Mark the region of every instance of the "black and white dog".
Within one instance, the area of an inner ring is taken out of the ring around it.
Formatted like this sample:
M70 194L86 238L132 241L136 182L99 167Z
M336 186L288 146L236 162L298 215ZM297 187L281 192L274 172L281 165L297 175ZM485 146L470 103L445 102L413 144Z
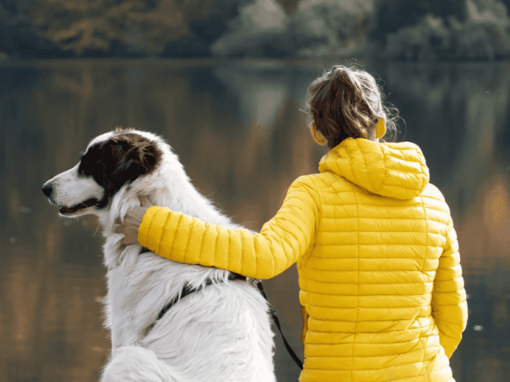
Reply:
M105 300L106 326L111 330L112 352L110 360L104 369L101 382L211 382L215 381L228 382L275 382L273 359L273 339L268 312L268 304L251 282L234 279L228 271L176 263L162 258L138 245L119 250L119 242L123 236L114 232L115 219L123 219L127 210L140 204L139 197L146 196L152 204L162 206L194 216L208 222L234 228L238 227L222 214L202 195L194 188L177 157L163 139L150 133L133 130L118 129L93 139L78 164L69 170L56 176L44 184L43 192L54 205L58 206L60 215L70 217L91 214L97 215L104 229L104 262L107 269L108 292ZM196 291L179 299L182 293L189 290Z

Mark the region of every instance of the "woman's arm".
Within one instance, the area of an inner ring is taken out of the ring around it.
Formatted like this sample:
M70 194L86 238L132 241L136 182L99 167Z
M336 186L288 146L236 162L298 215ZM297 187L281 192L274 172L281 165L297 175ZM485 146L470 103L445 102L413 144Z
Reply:
M229 270L247 277L260 278L271 278L287 269L312 247L319 215L317 195L312 180L308 177L301 177L292 184L282 206L275 217L265 224L259 234L253 234L245 229L229 229L219 225L210 224L193 217L161 207L152 207L147 210L138 231L138 239L140 244L168 259L189 264L197 264Z
M440 333L440 342L444 349L447 356L450 358L460 342L467 323L467 307L466 296L460 263L459 249L456 232L451 221L448 232L446 245L442 254L439 260L439 265L435 275L432 298L432 314Z

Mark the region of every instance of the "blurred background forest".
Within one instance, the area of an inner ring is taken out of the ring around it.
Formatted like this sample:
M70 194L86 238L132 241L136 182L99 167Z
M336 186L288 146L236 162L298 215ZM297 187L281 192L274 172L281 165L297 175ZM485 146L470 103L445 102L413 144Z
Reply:
M30 58L121 57L125 58L144 57L196 58L201 57L241 57L308 58L337 56L380 57L409 61L460 60L496 60L510 57L510 19L508 14L509 0L223 0L0 0L0 58Z

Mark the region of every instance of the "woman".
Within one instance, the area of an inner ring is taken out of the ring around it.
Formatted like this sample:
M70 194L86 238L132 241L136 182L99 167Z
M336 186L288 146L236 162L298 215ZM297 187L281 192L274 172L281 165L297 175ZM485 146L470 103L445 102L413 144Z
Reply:
M378 141L386 134L386 124L394 133L395 127L382 103L380 91L373 77L365 71L336 65L311 84L308 110L312 119L311 134L319 145L327 144L330 150L320 161L319 173L300 177L291 185L282 207L274 218L265 224L259 234L207 224L198 219L160 207L141 208L130 212L122 229L124 246L138 242L160 255L175 261L221 268L249 277L264 279L276 276L298 261L300 300L304 315L305 363L299 381L453 381L449 359L459 343L467 321L467 308L456 235L448 207L440 191L429 182L429 172L420 148L410 142L386 143Z

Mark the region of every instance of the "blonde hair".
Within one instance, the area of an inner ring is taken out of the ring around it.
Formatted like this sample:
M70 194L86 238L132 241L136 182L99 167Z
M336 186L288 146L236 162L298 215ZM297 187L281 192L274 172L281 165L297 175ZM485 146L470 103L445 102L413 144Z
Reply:
M383 105L383 95L373 76L365 71L352 67L337 65L312 82L308 90L308 99L306 105L306 111L311 119L310 123L315 123L317 129L326 139L331 149L348 137L357 138L366 138L375 131L375 126L380 117L386 120L386 133L384 137L394 142L397 131L395 121L398 117L398 110L394 108L389 108Z

